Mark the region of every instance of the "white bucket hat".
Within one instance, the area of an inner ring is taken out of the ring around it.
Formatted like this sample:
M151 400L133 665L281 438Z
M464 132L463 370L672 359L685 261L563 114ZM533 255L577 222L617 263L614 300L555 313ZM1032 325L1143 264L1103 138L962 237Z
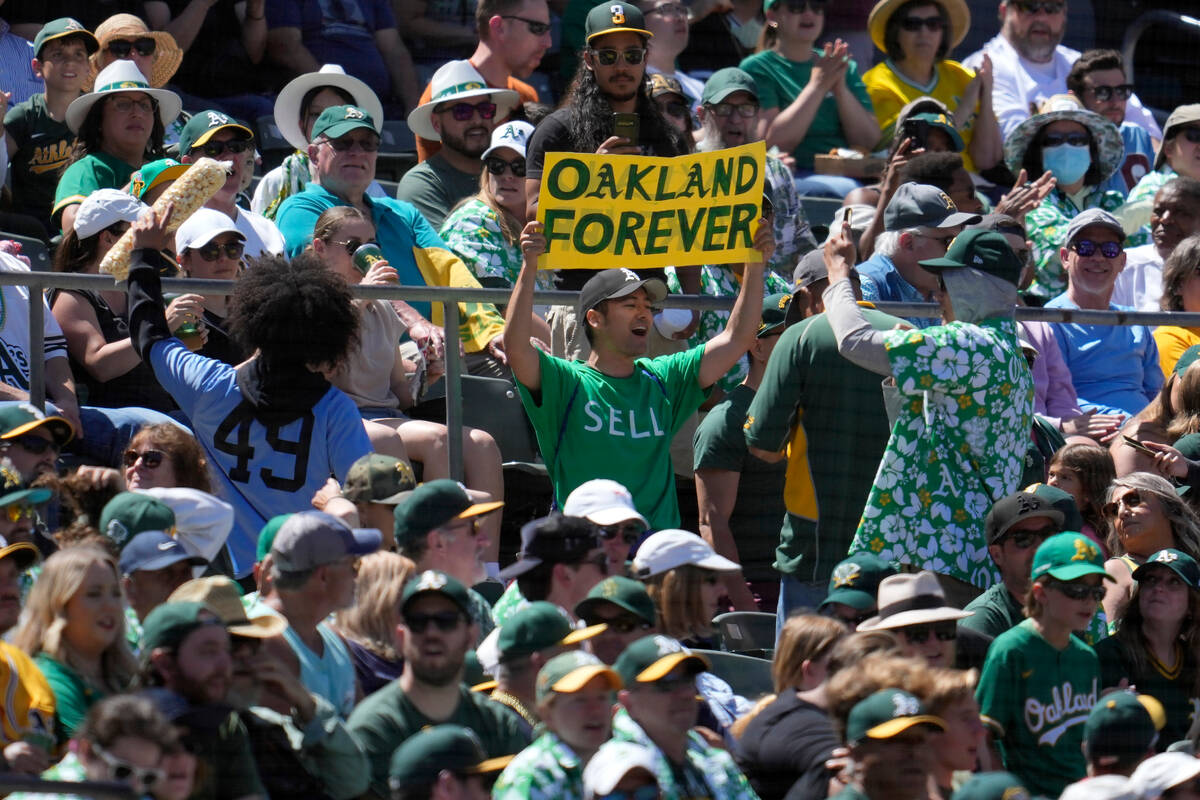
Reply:
M859 624L857 630L861 631L894 629L920 624L963 619L974 614L947 605L944 593L934 573L926 571L913 574L901 574L889 576L880 582L877 597L878 615Z
M446 63L435 72L431 81L431 99L413 110L407 117L409 128L417 135L428 140L441 141L440 133L433 127L431 118L435 107L447 102L467 100L471 98L489 96L497 106L496 119L502 119L521 102L519 94L511 89L492 89L468 60L454 60Z
M720 572L730 572L742 569L737 563L717 554L707 542L697 534L678 529L668 529L654 533L643 541L633 559L633 573L639 580L651 577L681 566L688 565Z
M631 494L627 488L618 482L607 479L593 479L580 485L569 494L563 507L564 516L583 517L600 526L614 525L627 520L635 519L645 526L649 522L636 510ZM504 143L505 147L512 146Z
M159 118L165 127L179 116L182 106L179 96L171 91L153 88L132 60L117 60L107 66L97 75L93 90L73 100L67 109L65 121L72 132L77 132L93 106L108 95L120 92L139 92L149 95L157 102Z
M656 752L640 743L610 740L602 745L588 763L583 772L584 797L589 800L612 793L616 786L632 769L641 768L652 775L656 774Z
M525 121L517 120L504 123L493 130L490 147L481 155L481 160L486 158L496 150L502 148L512 149L524 158L529 138L534 130L534 126Z
M303 99L310 90L320 87L332 87L348 93L353 99L352 105L360 107L369 114L375 123L377 132L381 132L384 119L382 104L371 88L362 80L346 74L340 65L326 64L317 71L298 76L285 85L278 95L274 107L274 119L282 137L298 150L305 151L309 142L303 132L299 119Z
M85 239L120 221L133 223L148 206L127 193L116 189L107 188L94 191L81 202L76 214L74 228L76 236L80 239Z
M176 253L181 253L185 250L201 248L215 237L224 233L233 233L245 241L245 236L237 228L232 219L222 212L211 208L200 208L181 224L175 234Z

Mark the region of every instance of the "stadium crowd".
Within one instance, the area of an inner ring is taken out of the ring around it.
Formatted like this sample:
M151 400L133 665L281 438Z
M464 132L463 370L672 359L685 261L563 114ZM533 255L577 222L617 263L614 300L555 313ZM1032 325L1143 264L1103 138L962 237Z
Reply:
M1200 103L1153 111L1139 100L1120 52L1066 48L1067 0L1000 0L998 32L975 53L958 53L976 21L964 0L878 0L871 9L819 0L390 0L9 0L0 13L0 99L5 100L0 272L28 273L41 253L55 272L120 277L102 289L0 287L0 796L69 798L495 800L979 800L1200 798L1200 326L1077 323L1073 310L1200 312ZM538 205L549 152L677 158L764 142L763 194L747 263L539 270L548 242ZM504 288L507 303L458 303L458 335L447 341L442 303L357 298L351 286ZM446 346L461 348L469 427L446 426ZM41 303L44 409L33 406L31 304ZM232 294L163 293L163 278L232 280ZM732 310L662 309L669 294L731 298ZM930 302L938 317L894 317L875 305ZM1065 309L1061 322L1016 321L1019 305ZM541 305L537 290L574 290L575 305ZM461 437L462 482L452 474L450 437Z

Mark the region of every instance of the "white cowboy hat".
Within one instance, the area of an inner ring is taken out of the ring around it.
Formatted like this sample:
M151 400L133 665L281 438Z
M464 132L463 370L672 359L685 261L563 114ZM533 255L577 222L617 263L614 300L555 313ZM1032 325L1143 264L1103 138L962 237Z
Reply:
M71 130L76 133L93 106L108 95L121 92L138 92L150 95L158 104L158 113L164 127L179 116L182 106L179 96L173 92L152 87L132 60L117 60L106 67L98 74L92 91L73 100L67 109L65 120Z
M489 88L484 79L468 60L454 60L446 63L436 71L431 80L431 99L413 110L407 117L408 126L417 136L434 141L441 141L440 133L432 126L431 118L435 107L447 102L465 100L476 97L490 96L497 107L495 119L502 119L521 102L519 94L513 90Z
M340 65L326 63L316 72L306 73L291 80L278 94L274 107L274 118L282 137L298 150L304 151L309 143L300 125L299 117L301 110L300 106L306 94L314 88L327 86L339 89L349 94L353 99L352 105L360 107L369 114L376 125L377 132L381 132L384 118L382 104L371 88L362 80L346 74Z
M859 624L857 630L861 631L894 629L920 624L963 619L972 616L973 612L964 611L947 605L944 593L934 573L926 571L913 574L901 574L889 576L880 582L877 597L878 615Z

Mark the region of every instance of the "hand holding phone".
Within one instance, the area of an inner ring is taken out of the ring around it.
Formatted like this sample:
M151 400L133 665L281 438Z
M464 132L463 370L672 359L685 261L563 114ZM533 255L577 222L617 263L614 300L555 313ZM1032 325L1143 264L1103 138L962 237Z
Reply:
M625 138L630 144L635 146L639 144L640 124L640 118L637 113L621 112L613 112L613 132L615 136L619 136Z

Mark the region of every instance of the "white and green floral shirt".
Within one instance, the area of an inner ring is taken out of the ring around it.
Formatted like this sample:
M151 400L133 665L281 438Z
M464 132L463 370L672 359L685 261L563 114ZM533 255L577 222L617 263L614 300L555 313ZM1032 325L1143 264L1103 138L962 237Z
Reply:
M515 284L522 265L522 254L518 243L511 243L506 240L501 229L497 213L479 198L472 198L455 209L448 215L439 232L447 247L467 265L478 278L497 277L504 279L510 287ZM552 270L539 270L535 284L536 288L546 290L555 289Z
M570 747L552 732L546 731L513 758L500 774L492 791L492 800L584 800L582 773L583 765Z

